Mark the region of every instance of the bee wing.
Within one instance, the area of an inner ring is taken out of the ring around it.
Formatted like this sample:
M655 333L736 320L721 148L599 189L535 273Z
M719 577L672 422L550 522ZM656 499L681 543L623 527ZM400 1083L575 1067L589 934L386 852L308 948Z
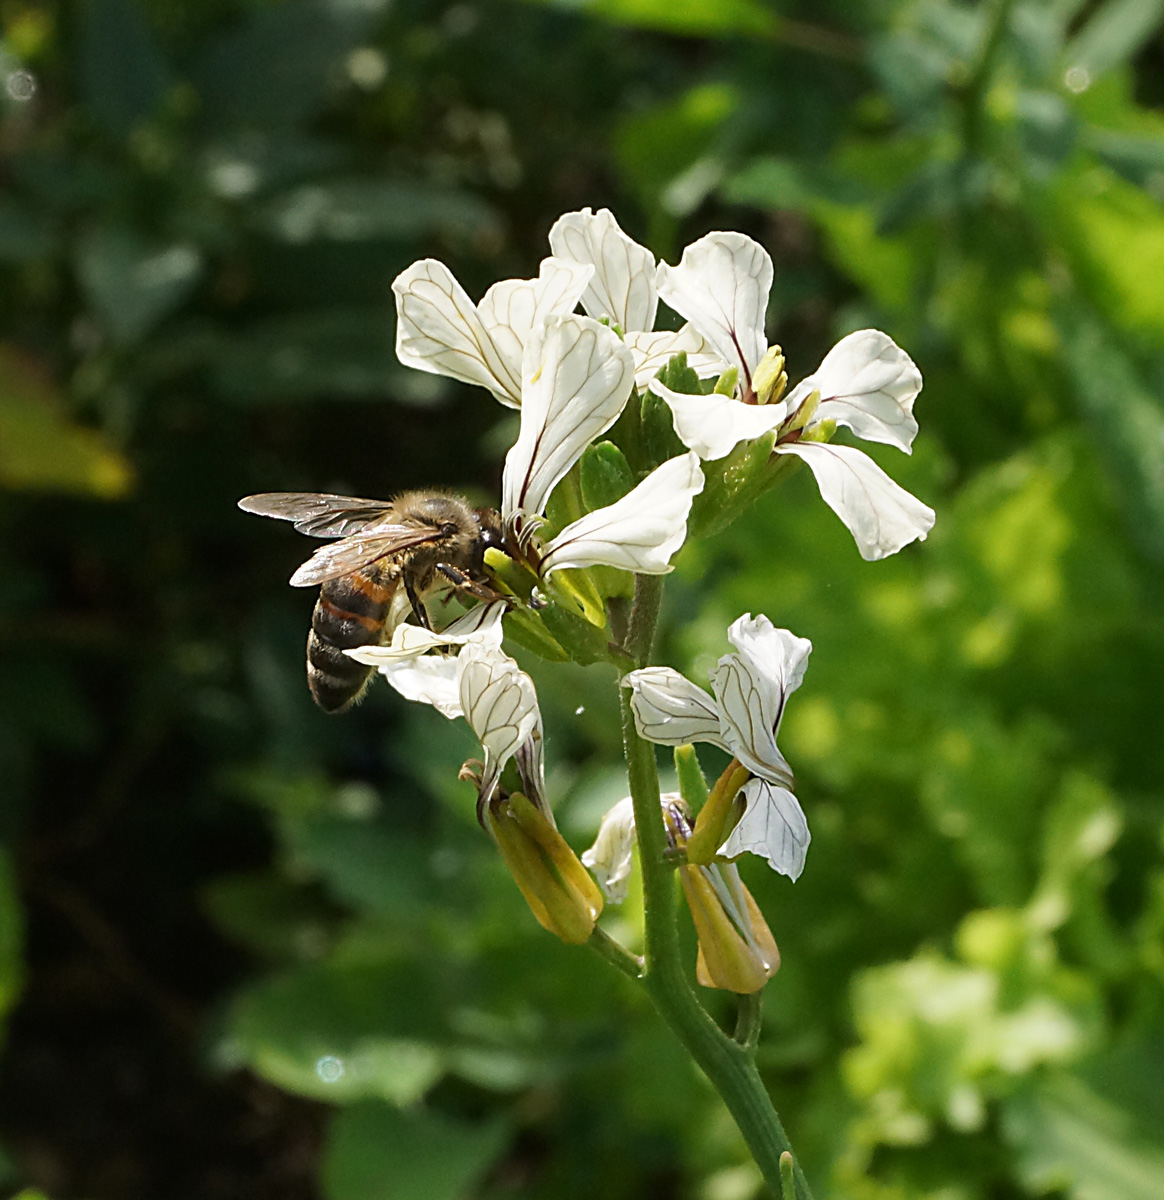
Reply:
M290 579L291 586L315 586L352 573L385 557L435 540L441 536L441 531L432 527L402 524L381 525L364 533L358 533L318 548L309 560L297 569Z
M322 493L267 493L245 497L238 502L239 508L247 512L293 522L297 531L309 536L343 538L360 532L392 512L392 502Z

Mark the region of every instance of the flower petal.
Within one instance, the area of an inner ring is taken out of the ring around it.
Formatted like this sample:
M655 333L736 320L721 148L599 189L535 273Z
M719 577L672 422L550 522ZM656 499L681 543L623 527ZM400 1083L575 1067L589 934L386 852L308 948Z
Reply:
M593 272L591 267L549 256L540 263L539 277L533 280L515 279L501 281L490 287L478 306L479 318L507 362L516 364L519 372L525 347L535 330L549 316L573 312Z
M812 646L811 640L798 637L786 629L776 628L764 613L754 617L747 613L736 620L727 631L728 639L750 663L755 671L762 673L781 696L781 712L776 719L777 730L786 698L802 684Z
M742 379L750 383L751 375L766 349L765 319L768 296L773 278L772 260L765 249L746 235L730 232L713 232L686 247L677 268L660 262L656 276L660 297L696 328L726 362L740 367Z
M852 447L803 441L776 447L776 453L793 454L803 459L814 473L822 497L852 533L862 557L868 561L878 560L896 552L914 540L924 540L935 521L934 511L898 485L864 453Z
M701 334L688 323L677 331L641 332L632 331L625 334L624 341L631 349L635 363L635 387L645 389L658 372L665 367L672 357L680 353L687 354L687 365L701 378L718 375L728 366L714 351Z
M589 207L561 216L548 233L550 245L555 257L594 266L594 276L580 299L587 315L597 319L606 317L625 331L648 331L653 329L658 298L655 282L655 260L651 252L631 239L621 230L611 212L604 208L595 213Z
M559 568L607 565L642 574L665 574L671 570L670 560L686 540L686 521L695 495L703 490L704 480L697 455L693 453L667 460L618 502L590 513L569 525L545 546L541 566L543 578Z
M581 855L581 861L592 873L607 899L615 904L625 901L633 862L633 854L636 838L632 797L628 796L611 808L603 818L593 845Z
M414 658L432 649L477 642L499 649L503 638L502 619L507 607L503 600L488 604L477 605L440 632L405 623L395 626L389 645L372 645L344 650L347 656L367 665L378 667L387 662Z
M728 749L722 737L720 721L712 697L671 667L647 667L628 673L621 683L632 690L631 705L639 735L653 743L676 746L697 742L710 743Z
M658 379L652 379L649 389L665 400L671 409L676 433L683 443L705 460L714 460L724 457L741 441L751 440L779 427L787 415L785 403L765 405L746 404L730 397L717 394L699 395L677 393L667 388Z
M632 354L610 329L589 318L570 314L550 317L527 343L523 364L522 410L519 437L507 455L503 476L502 512L506 520L519 512L540 515L553 488L569 470L591 441L615 423L633 388L634 368Z
M774 870L796 880L802 872L810 839L807 821L796 797L787 789L754 777L742 790L746 804L745 812L718 853L733 859L746 851L764 857Z
M450 655L427 655L403 660L393 660L374 663L389 684L405 699L430 704L450 720L463 715L458 678L458 658Z
M415 262L395 279L392 286L397 299L397 356L404 365L488 388L501 403L511 407L521 406L520 357L505 354L494 342L470 299L445 265L431 258Z
M541 722L533 681L503 652L485 646L469 644L458 655L460 707L486 753L480 791L481 797L486 801L491 798L504 766Z
M784 708L785 694L779 682L766 672L759 670L748 656L743 654L728 654L721 658L711 677L721 724L722 737L738 760L753 773L778 784L791 785L793 781L792 771L776 744L776 732Z
M922 384L921 375L911 358L887 334L870 329L856 332L845 337L830 350L814 374L800 383L789 397L790 411L814 389L820 392L821 402L812 422L832 420L853 430L856 435L866 440L894 445L908 454L919 427L911 411Z

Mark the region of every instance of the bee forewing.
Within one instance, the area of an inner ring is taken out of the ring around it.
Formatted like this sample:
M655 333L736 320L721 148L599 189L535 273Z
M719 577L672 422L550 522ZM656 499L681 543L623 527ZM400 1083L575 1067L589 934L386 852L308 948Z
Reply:
M315 586L357 571L387 556L432 541L441 536L440 531L431 527L423 528L412 525L382 525L365 534L356 534L317 549L310 559L297 569L290 579L291 586Z
M392 502L323 493L264 493L243 498L238 503L239 508L247 512L293 522L296 531L315 537L345 537L358 533L391 513L393 508Z

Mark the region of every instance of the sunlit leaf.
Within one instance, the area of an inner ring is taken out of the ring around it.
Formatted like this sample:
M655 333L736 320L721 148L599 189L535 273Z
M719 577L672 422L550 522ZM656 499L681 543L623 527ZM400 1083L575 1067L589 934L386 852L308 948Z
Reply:
M130 468L123 458L98 432L75 423L68 417L62 398L39 367L10 348L0 347L0 485L11 489L77 493L112 499L125 493L131 484Z

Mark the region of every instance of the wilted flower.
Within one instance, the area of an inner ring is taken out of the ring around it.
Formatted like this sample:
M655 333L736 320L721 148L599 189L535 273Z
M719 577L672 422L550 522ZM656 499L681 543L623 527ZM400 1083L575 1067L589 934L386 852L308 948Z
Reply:
M777 348L767 349L764 330L766 306L773 275L772 261L762 246L742 234L716 232L686 247L679 267L658 266L659 295L690 322L739 374L740 396L678 394L654 379L649 386L670 405L679 438L705 460L721 459L739 443L776 431L775 454L799 456L811 468L824 499L850 530L864 559L880 559L927 535L935 520L933 511L892 481L866 454L854 448L826 443L833 425L845 425L863 439L891 444L909 454L918 427L911 411L922 380L912 360L884 333L867 329L848 335L829 352L817 370L782 399L782 359Z
M711 675L713 697L669 667L649 667L628 673L622 684L632 689L631 705L640 735L651 742L675 746L700 741L718 745L732 755L754 776L743 785L744 812L719 849L719 855L731 859L747 851L765 857L773 868L795 880L802 871L810 837L804 813L792 792L793 772L775 742L786 700L802 681L812 643L774 626L766 616L746 614L731 625L727 636L737 650L722 657Z

